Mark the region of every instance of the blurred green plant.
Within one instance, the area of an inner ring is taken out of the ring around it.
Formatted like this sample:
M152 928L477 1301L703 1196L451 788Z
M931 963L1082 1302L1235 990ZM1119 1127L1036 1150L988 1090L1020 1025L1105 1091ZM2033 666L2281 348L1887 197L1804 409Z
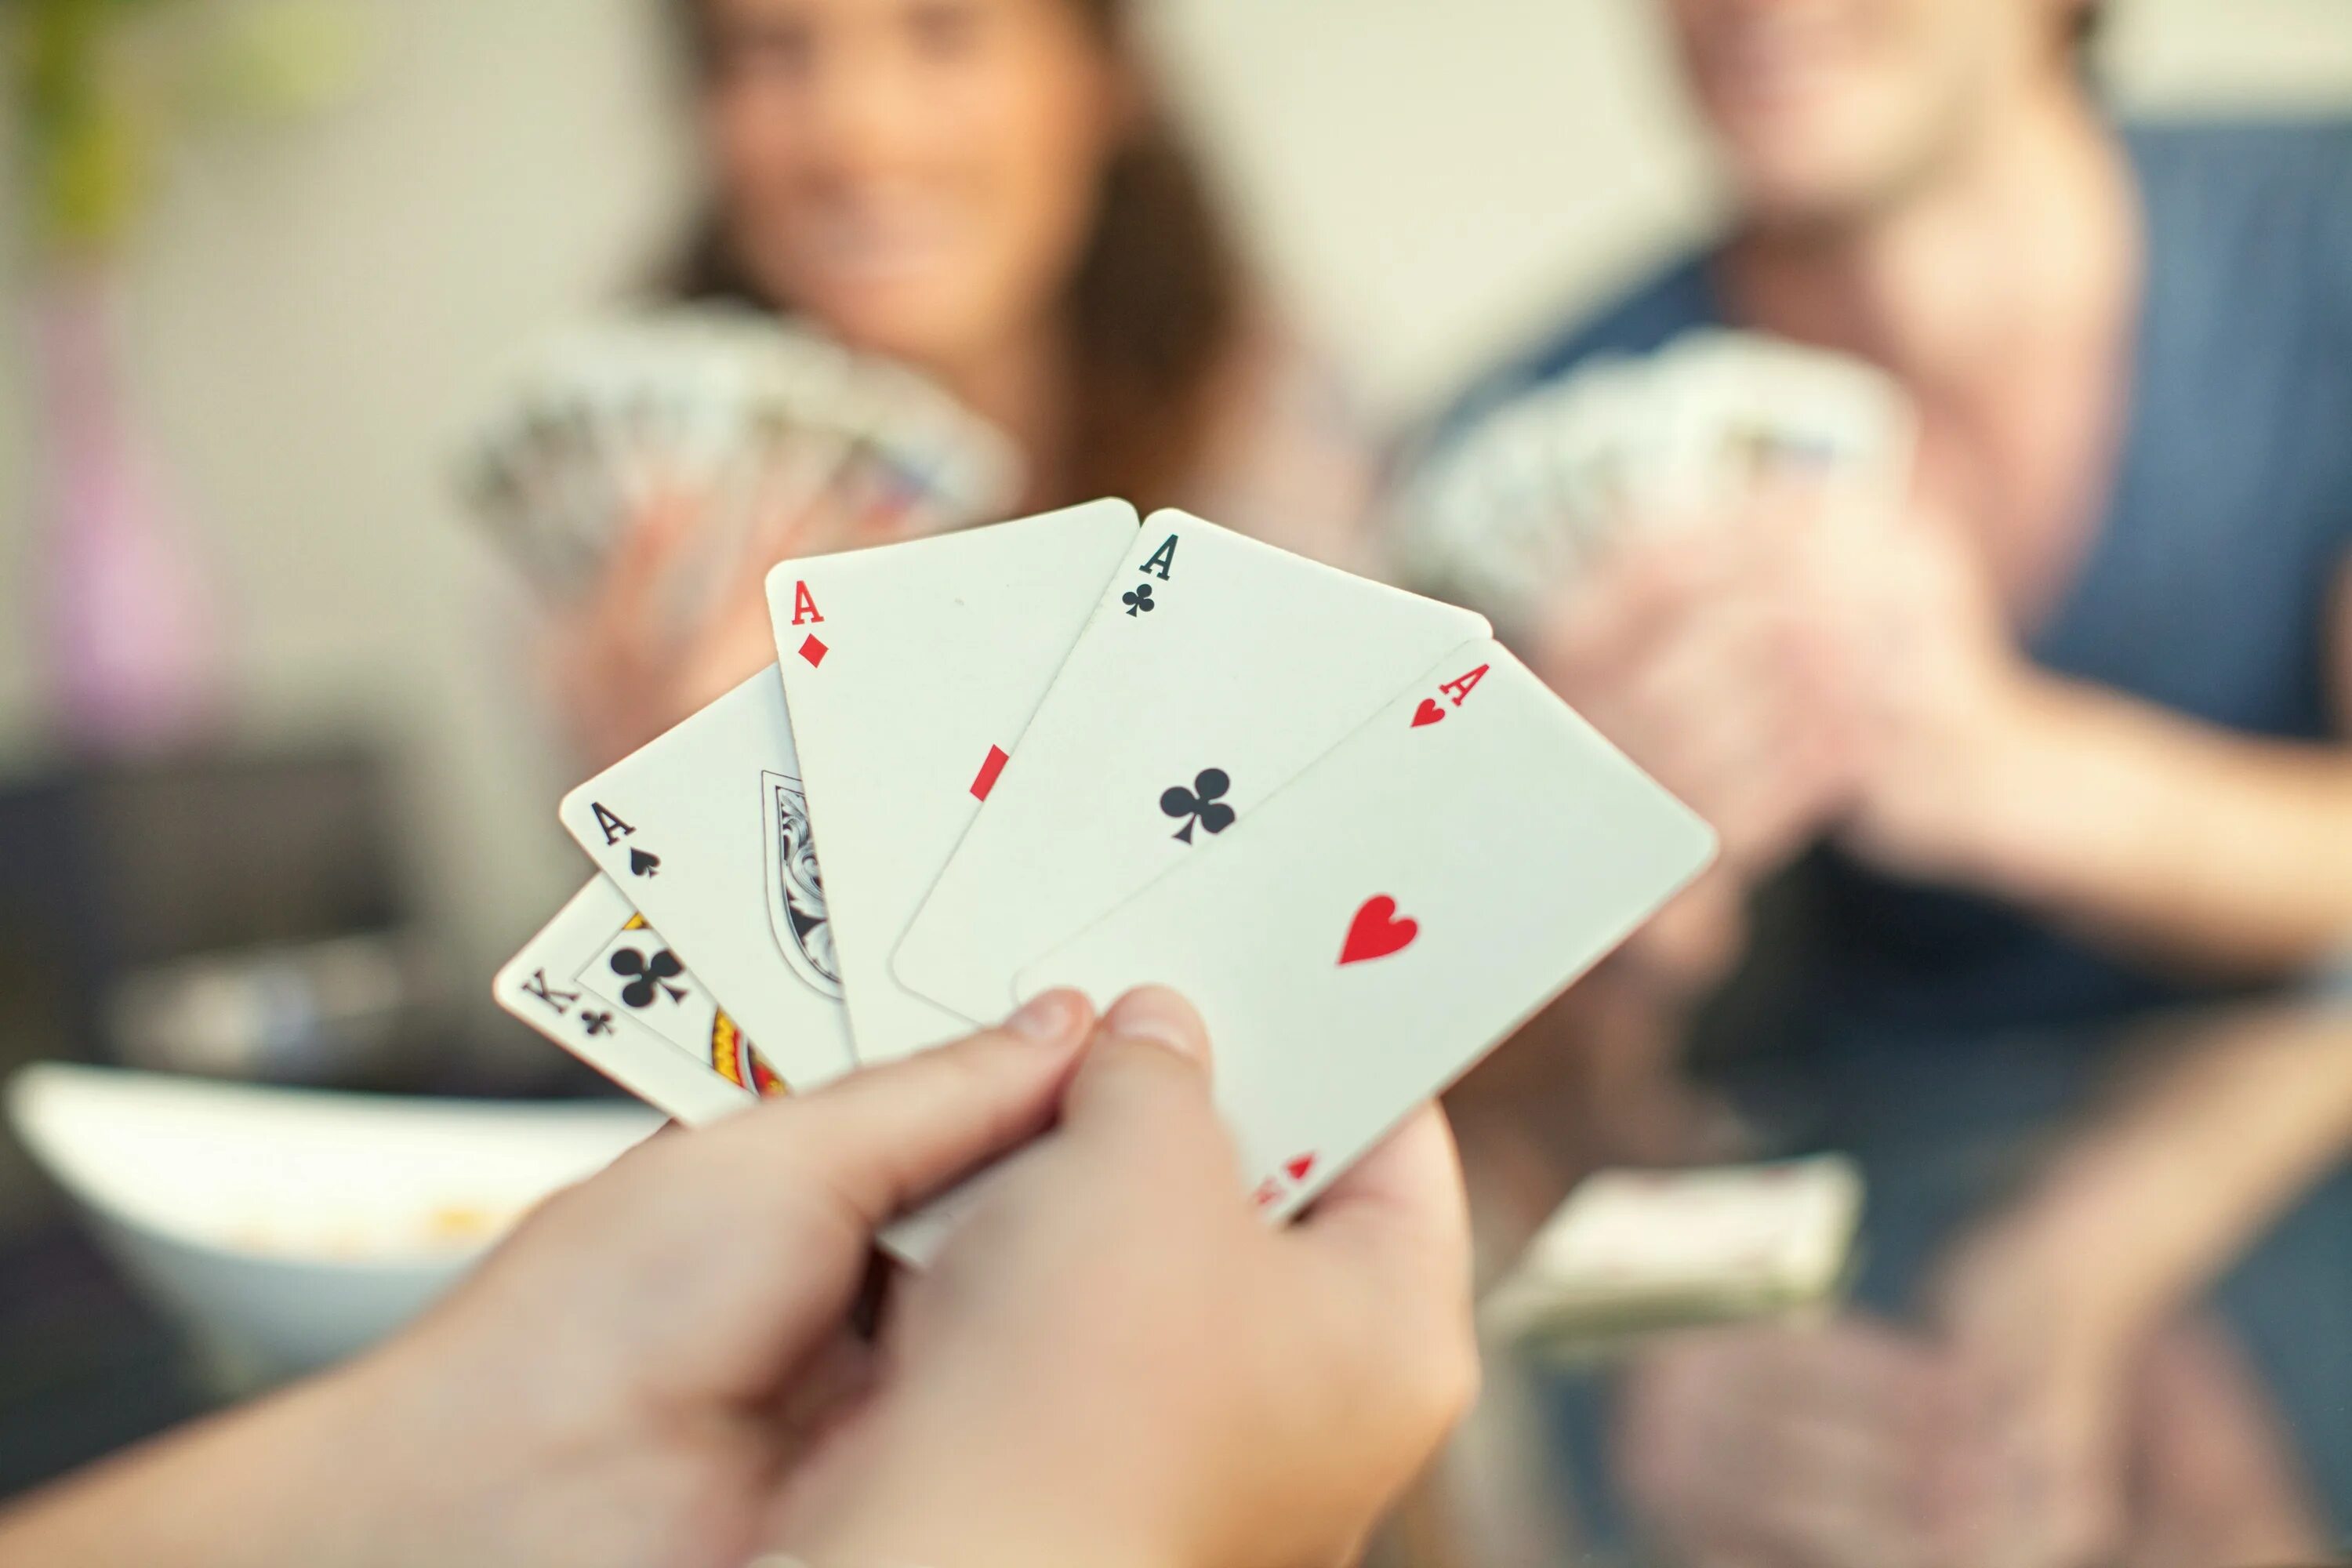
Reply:
M16 111L28 230L45 251L104 255L125 240L158 176L161 156L175 134L208 121L289 120L314 112L342 98L359 74L367 36L353 0L0 0L0 60L5 60Z

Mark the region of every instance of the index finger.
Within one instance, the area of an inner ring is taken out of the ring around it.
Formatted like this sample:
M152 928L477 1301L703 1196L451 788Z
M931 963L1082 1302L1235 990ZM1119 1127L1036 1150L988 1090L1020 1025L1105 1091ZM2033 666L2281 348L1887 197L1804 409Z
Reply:
M886 1065L860 1068L808 1094L773 1099L698 1133L695 1153L710 1170L732 1170L744 1204L826 1215L846 1233L862 1237L1047 1126L1094 1016L1083 995L1055 991L1033 1000L1003 1025Z

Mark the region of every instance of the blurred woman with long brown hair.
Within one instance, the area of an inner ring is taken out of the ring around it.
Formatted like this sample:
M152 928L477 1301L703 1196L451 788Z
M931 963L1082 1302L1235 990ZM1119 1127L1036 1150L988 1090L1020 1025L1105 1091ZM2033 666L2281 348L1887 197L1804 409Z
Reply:
M856 351L911 365L1009 437L1025 462L1021 512L1118 494L1145 509L1179 504L1290 548L1336 560L1349 555L1369 468L1334 384L1267 316L1205 179L1171 126L1137 44L1129 0L676 0L696 97L710 200L676 283L685 298L742 302L797 319ZM601 763L642 742L773 657L758 588L764 550L744 561L742 589L682 633L667 627L648 602L646 559L674 546L691 522L664 516L631 531L583 612L563 620L551 662L584 751ZM782 554L859 542L799 531Z

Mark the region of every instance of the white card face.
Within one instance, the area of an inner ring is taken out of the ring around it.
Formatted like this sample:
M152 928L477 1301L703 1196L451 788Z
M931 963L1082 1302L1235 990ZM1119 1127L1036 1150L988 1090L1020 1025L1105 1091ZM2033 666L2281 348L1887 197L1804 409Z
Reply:
M828 909L856 1053L862 1061L890 1060L968 1032L965 1019L903 986L892 972L890 957L948 857L997 779L1110 574L1136 538L1137 514L1125 501L1104 500L993 527L839 555L782 563L767 579L780 664L813 825L824 847Z
M689 1125L703 1123L751 1104L754 1084L761 1093L781 1092L782 1087L697 978L609 879L599 874L496 975L493 994L501 1006L633 1093Z
M995 1019L1011 1007L1016 970L1103 916L1157 876L1205 849L1444 652L1489 631L1478 615L1362 579L1175 511L1160 511L1135 539L994 789L954 852L896 954L898 979L971 1021Z
M806 1091L854 1066L822 883L780 679L772 665L629 757L565 795L559 818L604 873L659 927L789 1084Z
M1146 982L1172 985L1201 1008L1214 1045L1216 1094L1262 1208L1273 1218L1295 1213L1419 1103L1436 1094L1625 937L1712 858L1714 836L1700 820L1615 751L1499 645L1488 640L1460 647L1203 853L1020 975L1019 994L1074 984L1102 1006Z

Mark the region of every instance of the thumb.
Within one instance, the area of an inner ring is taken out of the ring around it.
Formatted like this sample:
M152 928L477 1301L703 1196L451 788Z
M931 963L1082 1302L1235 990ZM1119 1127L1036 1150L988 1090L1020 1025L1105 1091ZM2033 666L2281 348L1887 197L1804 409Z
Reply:
M1223 1146L1211 1092L1211 1049L1204 1024L1182 996L1162 986L1146 985L1124 994L1104 1015L1064 1098L1063 1125L1076 1141L1161 1146L1202 1140Z

